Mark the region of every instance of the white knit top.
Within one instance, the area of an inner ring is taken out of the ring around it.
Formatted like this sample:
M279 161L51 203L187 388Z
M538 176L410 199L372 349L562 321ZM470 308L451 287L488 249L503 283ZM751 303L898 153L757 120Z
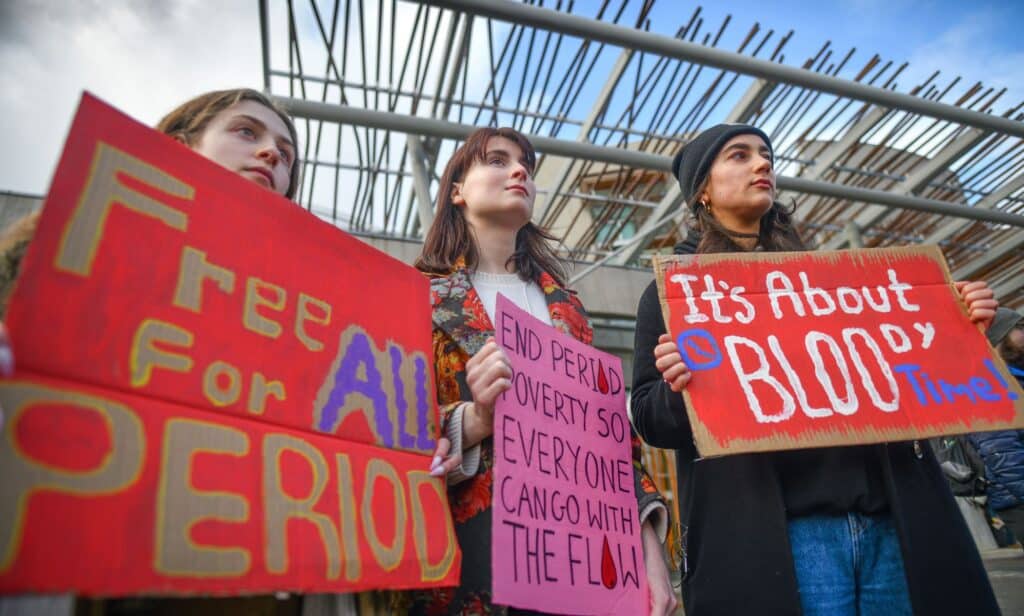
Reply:
M497 296L498 292L505 296L517 306L548 325L552 323L543 291L535 281L524 281L516 274L498 274L479 272L473 272L471 276L471 281L489 317L493 324L495 312Z

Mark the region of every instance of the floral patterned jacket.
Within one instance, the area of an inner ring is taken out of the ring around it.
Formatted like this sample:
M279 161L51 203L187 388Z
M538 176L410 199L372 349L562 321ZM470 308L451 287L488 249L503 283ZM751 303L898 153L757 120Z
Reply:
M481 444L480 460L476 475L449 487L449 498L459 544L463 552L461 579L459 588L445 588L416 594L412 614L504 614L517 612L503 606L491 605L491 514L493 467L493 437L487 437ZM466 363L494 333L494 328L477 293L471 284L469 272L461 260L448 276L431 275L431 297L433 308L433 343L438 397L442 423L442 434L446 433L453 411L462 403L473 399L466 378ZM583 342L591 344L593 333L581 303L574 293L562 287L545 272L536 281L544 293L553 326ZM634 480L639 512L661 509L660 515L667 516L667 509L653 482L640 463L640 440L632 433Z

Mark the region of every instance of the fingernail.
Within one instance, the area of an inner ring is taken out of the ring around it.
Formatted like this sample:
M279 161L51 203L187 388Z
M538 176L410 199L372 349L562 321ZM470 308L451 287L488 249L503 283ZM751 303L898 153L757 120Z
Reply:
M439 466L442 462L442 457L439 455L435 455L431 463L430 468L433 469Z
M438 477L443 476L445 472L444 466L438 466L434 468L429 472L429 476Z

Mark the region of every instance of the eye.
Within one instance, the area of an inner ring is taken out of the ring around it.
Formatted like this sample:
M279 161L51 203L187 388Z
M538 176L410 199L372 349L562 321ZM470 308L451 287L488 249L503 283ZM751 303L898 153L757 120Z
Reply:
M287 164L292 161L292 155L291 151L285 148L279 148L278 150L281 160Z
M251 127L243 125L243 126L238 127L237 132L242 135L248 137L253 138L256 136L256 132Z
M505 160L501 157L499 157L495 156L497 157L492 157L488 160L488 164L493 165L497 165L499 166L504 165Z

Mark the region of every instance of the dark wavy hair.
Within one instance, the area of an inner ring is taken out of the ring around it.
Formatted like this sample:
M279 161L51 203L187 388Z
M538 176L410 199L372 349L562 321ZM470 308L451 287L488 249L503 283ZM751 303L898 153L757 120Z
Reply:
M293 144L298 148L298 140L296 128L290 116L265 95L255 90L244 88L206 92L180 105L163 117L155 127L159 131L175 138L190 147L194 147L210 122L218 113L242 101L253 101L266 107L275 113L285 123ZM290 181L288 190L285 195L289 199L293 199L298 190L300 166L297 161L292 161L289 177Z
M451 273L459 257L464 257L467 268L476 269L480 253L462 208L451 202L454 184L462 181L470 168L475 164L485 162L487 142L492 138L501 137L516 143L523 152L526 165L532 175L536 162L536 153L531 143L521 134L513 129L485 127L474 131L454 153L446 166L438 188L434 219L426 235L421 253L414 264L420 271L437 274ZM530 221L517 232L514 252L506 265L512 264L517 274L524 280L534 280L543 272L549 273L562 287L566 284L565 269L549 243L554 237Z
M697 253L747 252L734 238L757 238L758 245L769 252L806 250L807 247L794 223L792 214L795 207L788 207L777 201L773 201L771 207L760 219L759 231L756 235L736 232L728 229L717 220L711 212L713 205L706 207L700 203L700 196L705 191L708 181L707 177L697 191L693 201L689 204L692 215L691 222L701 236L697 246Z

